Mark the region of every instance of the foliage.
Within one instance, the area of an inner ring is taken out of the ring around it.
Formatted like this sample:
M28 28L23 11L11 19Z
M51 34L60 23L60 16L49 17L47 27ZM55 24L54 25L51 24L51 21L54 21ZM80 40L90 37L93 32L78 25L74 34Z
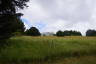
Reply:
M13 35L16 36L22 36L24 34L21 32L14 32Z
M26 30L25 34L26 32L26 35L35 36L40 36L41 35L39 31L36 27L31 27L30 29Z
M25 28L24 28L24 25L23 22L18 18L16 16L8 15L7 16L2 16L2 18L0 16L1 22L0 22L0 26L2 26L0 27L0 38L2 40L2 39L6 39L12 36L12 33L14 33L14 32L24 32L24 30ZM3 18L3 19L2 19Z
M14 26L15 31L13 32L19 32L24 33L25 28L24 24L20 18L17 18L15 22L15 28Z
M88 31L87 29L86 36L96 36L96 30L93 30L89 29Z
M60 30L56 32L56 36L64 36L64 33Z
M20 27L21 28L21 26L20 25L22 25L23 26L23 23L22 22L19 22L19 21L21 21L20 19L18 19L20 17L20 14L16 13L17 12L17 9L23 9L25 6L28 6L26 5L26 2L28 2L29 0L0 0L0 40L2 40L2 39L7 39L8 38L11 37L13 32L15 32L17 30L17 28L19 28ZM20 24L19 26L17 25L18 23ZM18 22L17 21L18 21ZM17 27L18 26L18 27Z
M82 34L80 32L76 31L71 31L73 30L67 31L69 30L64 31L64 32L59 30L59 31L56 32L56 36L82 36Z
M81 33L77 31L71 31L73 30L67 31L68 30L64 31L64 36L81 36Z
M30 1L28 0L0 0L0 14L15 14L18 9L23 9L26 5L27 7L26 2Z

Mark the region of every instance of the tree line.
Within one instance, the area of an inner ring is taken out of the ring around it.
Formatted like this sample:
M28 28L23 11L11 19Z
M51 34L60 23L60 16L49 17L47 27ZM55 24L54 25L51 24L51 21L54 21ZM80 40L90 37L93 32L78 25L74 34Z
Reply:
M60 30L56 32L57 33L52 35L54 36L58 36L62 37L63 36L82 36L81 32L80 31L72 30L68 30L62 31ZM23 35L34 36L41 36L42 35L39 30L39 29L35 27L31 27L31 28L26 30L26 31L23 32ZM96 36L96 30L95 30L90 29L86 31L86 36ZM22 26L21 30L23 28Z
M56 32L56 36L82 36L82 34L78 31L74 31L70 30L69 32L68 30L62 31L60 30Z
M56 36L82 36L81 32L77 31L73 31L71 30L67 31L69 30L62 31L60 30L56 32ZM88 29L86 32L86 36L96 36L96 30L92 29Z

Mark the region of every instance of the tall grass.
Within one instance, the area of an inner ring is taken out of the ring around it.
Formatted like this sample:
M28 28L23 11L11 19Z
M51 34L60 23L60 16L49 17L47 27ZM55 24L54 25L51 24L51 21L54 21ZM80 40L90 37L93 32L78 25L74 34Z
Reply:
M96 37L39 37L23 36L19 37L21 36L17 37L13 37L8 41L9 43L8 47L7 45L6 48L1 50L0 57L0 61L7 62L30 62L39 61L41 62L47 60L47 61L51 61L53 59L61 57L65 58L68 57L76 57L85 56L94 55L92 56L96 55Z

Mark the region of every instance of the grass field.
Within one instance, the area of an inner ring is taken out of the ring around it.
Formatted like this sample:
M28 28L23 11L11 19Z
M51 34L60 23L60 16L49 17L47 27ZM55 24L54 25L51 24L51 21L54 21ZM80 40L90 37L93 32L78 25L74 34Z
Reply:
M5 48L1 50L0 57L0 63L7 64L96 64L96 37L81 37L77 36L73 37L75 36L67 37L51 37L53 36L47 37L38 37L24 36L20 36L18 37L13 37L9 40L8 41L9 45L5 47Z

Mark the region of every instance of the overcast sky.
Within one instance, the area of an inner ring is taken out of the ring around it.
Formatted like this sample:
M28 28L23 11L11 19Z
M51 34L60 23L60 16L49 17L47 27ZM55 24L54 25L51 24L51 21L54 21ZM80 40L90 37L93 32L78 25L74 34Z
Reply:
M86 30L91 29L96 29L96 0L30 0L30 2L28 4L29 7L24 9L23 11L22 9L22 13L25 15L22 17L22 19L26 26L26 28L28 28L32 26L33 26L37 27L40 31L41 32L55 32L59 30L76 30L82 32L83 36L85 34Z

